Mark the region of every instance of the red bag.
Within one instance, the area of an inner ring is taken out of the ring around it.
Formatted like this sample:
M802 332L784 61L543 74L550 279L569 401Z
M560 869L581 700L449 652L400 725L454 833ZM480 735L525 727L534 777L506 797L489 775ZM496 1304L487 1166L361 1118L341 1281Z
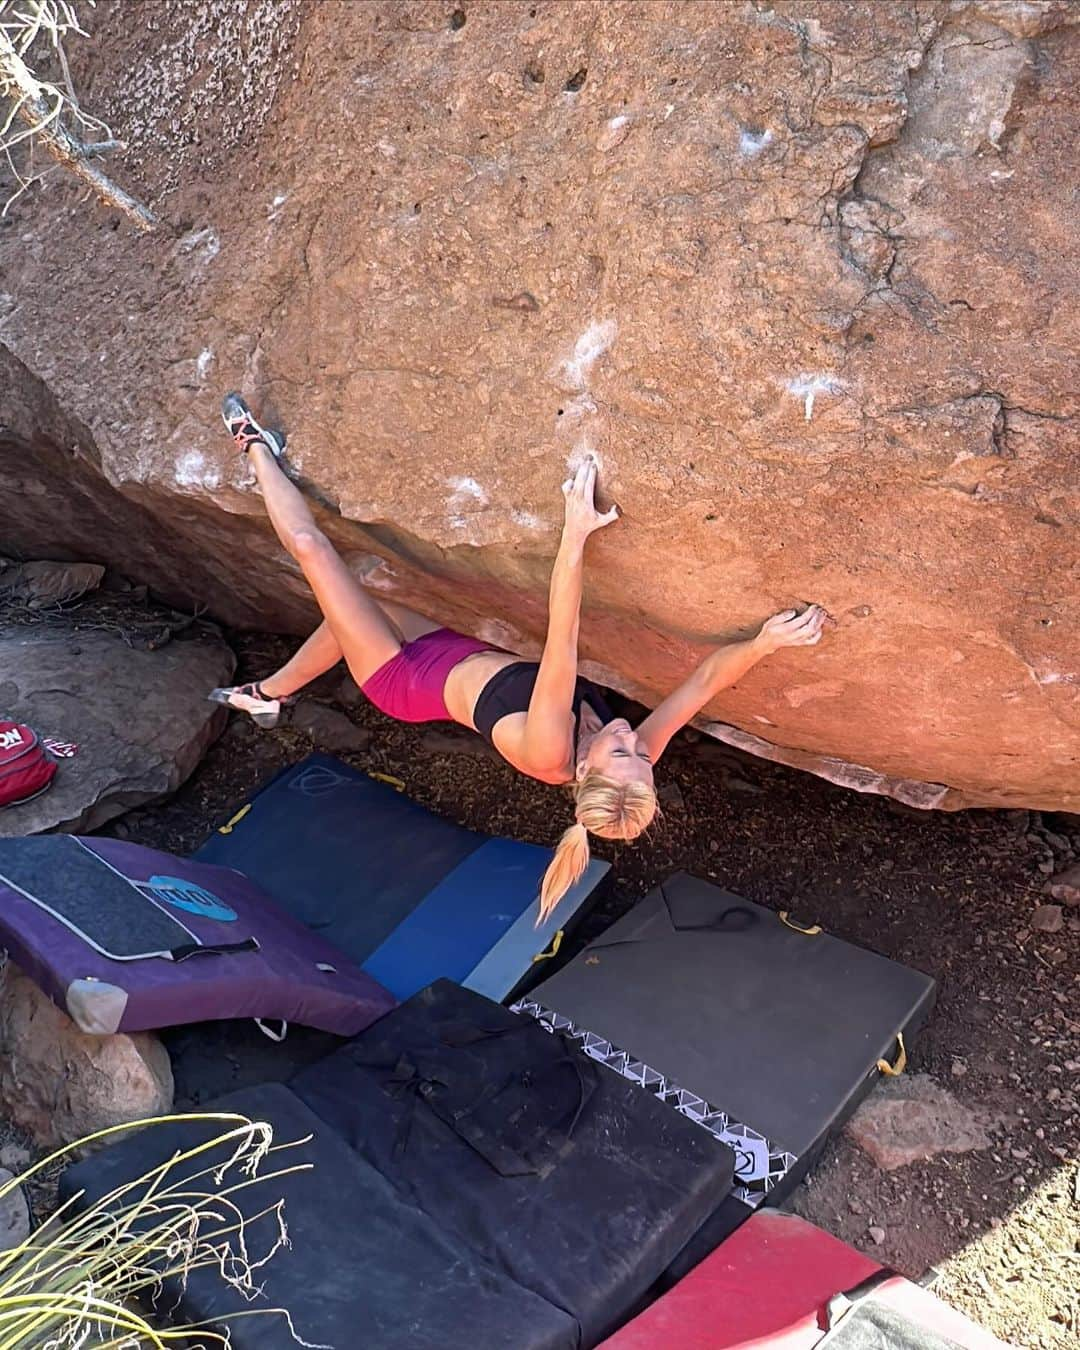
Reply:
M57 765L48 755L36 732L24 725L7 720L0 720L0 808L18 804L38 795L49 787L57 771Z

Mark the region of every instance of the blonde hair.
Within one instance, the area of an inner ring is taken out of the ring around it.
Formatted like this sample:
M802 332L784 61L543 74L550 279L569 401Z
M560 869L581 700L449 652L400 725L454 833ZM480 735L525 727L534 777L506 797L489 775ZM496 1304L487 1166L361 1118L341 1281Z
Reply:
M587 869L590 857L589 832L607 839L634 840L648 827L657 812L657 796L652 786L640 781L616 781L593 771L576 786L576 823L563 834L541 885L539 922L543 922Z

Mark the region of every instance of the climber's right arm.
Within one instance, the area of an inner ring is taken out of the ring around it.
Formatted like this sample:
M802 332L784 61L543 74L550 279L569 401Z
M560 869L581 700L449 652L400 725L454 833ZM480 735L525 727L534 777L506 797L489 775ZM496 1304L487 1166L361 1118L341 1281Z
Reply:
M577 675L580 610L583 584L584 548L589 535L618 519L617 507L601 515L595 508L597 464L593 455L584 460L573 478L562 485L565 499L565 523L550 582L548 626L544 648L526 719L522 747L524 758L536 773L558 772L572 762L571 716Z

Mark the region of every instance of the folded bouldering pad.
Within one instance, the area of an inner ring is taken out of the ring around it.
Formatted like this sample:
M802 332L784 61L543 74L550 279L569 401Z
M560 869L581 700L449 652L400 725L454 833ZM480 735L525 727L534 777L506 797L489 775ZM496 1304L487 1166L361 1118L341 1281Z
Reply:
M660 886L567 965L532 990L515 1008L579 1043L585 1052L731 1145L737 1156L735 1195L747 1206L783 1199L812 1162L829 1132L837 1128L879 1076L878 1061L892 1065L926 1018L934 998L934 981L927 976L812 927L795 927L770 910L681 873Z
M494 1268L577 1319L584 1346L592 1345L630 1315L671 1260L730 1190L733 1158L727 1146L623 1079L600 1068L558 1036L471 992L443 980L408 1001L341 1050L298 1075L291 1084L296 1093L392 1184L399 1195Z
M256 884L229 869L196 862L114 839L52 835L0 840L0 945L83 1030L93 1034L138 1031L227 1018L250 1018L294 1022L343 1035L354 1034L394 1005L394 998L358 966L275 904Z
M550 850L465 829L409 800L407 796L328 755L315 755L277 776L201 847L197 859L237 869L265 889L287 911L350 958L402 1000L438 978L448 978L497 1000L506 999L541 968L536 963L581 913L609 868L595 861L548 921L537 927L539 884L552 856Z
M578 1328L570 1316L512 1281L401 1196L398 1190L283 1085L266 1085L221 1099L214 1107L273 1125L275 1146L303 1142L266 1158L259 1171L264 1176L229 1196L249 1222L244 1238L246 1260L259 1261L276 1245L279 1214L265 1211L281 1202L289 1242L254 1273L258 1293L244 1295L226 1281L219 1263L192 1270L183 1282L171 1281L159 1293L156 1304L166 1322L200 1323L229 1334L232 1350L296 1350L297 1343L351 1350L578 1350ZM140 1131L71 1168L62 1180L62 1196L76 1198L79 1211L167 1161L174 1153L215 1137L224 1127L216 1123L178 1121ZM168 1185L227 1161L231 1151L219 1149L168 1173ZM225 1187L244 1180L235 1169L224 1177ZM211 1190L206 1174L192 1188ZM301 1170L271 1178L267 1174L284 1168ZM229 1249L239 1256L238 1238L233 1237Z
M764 1207L681 1281L604 1344L604 1350L746 1350L752 1347L774 1347L778 1350L952 1350L1003 1350L1001 1343L935 1297L801 1218Z

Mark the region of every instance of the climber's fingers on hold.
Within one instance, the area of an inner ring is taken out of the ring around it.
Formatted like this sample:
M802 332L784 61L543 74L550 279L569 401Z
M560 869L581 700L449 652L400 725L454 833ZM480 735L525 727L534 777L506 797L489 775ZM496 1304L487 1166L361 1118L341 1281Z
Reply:
M821 606L811 605L805 611L787 610L772 617L765 625L766 630L782 645L788 646L799 645L812 645L820 641L827 617L826 613Z
M811 605L805 612L792 621L791 625L793 642L798 645L813 645L820 641L822 636L826 617L825 611L819 605Z

